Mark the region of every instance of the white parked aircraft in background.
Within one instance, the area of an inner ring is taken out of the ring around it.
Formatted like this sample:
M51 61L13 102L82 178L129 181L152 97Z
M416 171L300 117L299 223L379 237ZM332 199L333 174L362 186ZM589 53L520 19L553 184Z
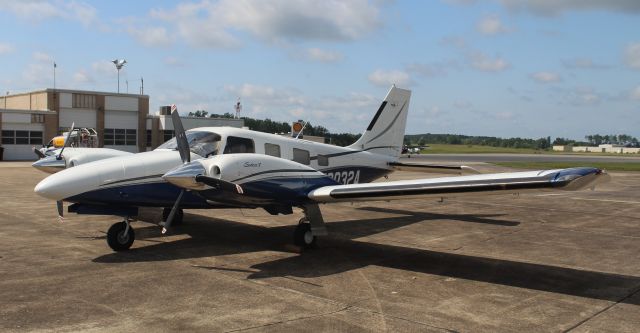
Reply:
M41 158L32 164L33 167L47 173L55 173L64 169L70 167L112 157L123 156L132 154L133 153L107 148L97 148L97 133L92 129L83 128L74 130L75 124L72 124L71 129L66 133L66 136L58 136L51 140L53 142L63 140L62 148L51 147L39 149L34 148L34 152ZM78 136L82 135L83 131L91 133L90 140L78 140ZM91 146L84 145L83 147L73 147L73 140L82 145L83 141L91 142Z
M71 202L68 211L83 214L103 214L123 216L125 221L114 224L107 233L107 242L112 249L119 251L129 249L136 237L128 221L137 214L138 207L165 207L164 234L174 221L180 222L183 208L262 208L272 214L292 214L292 207L301 207L305 215L294 231L294 242L303 248L314 245L317 237L328 234L318 204L344 201L391 200L413 197L438 197L548 190L575 190L590 188L610 178L604 171L594 168L583 168L476 175L369 183L398 169L416 169L426 171L464 171L470 169L462 167L429 166L399 163L411 92L393 86L361 137L352 146L340 147L237 128L223 127L198 128L184 132L177 111L172 113L177 136L153 151L106 159L73 167L49 176L35 187L35 193L58 202L59 215L62 215L62 201Z

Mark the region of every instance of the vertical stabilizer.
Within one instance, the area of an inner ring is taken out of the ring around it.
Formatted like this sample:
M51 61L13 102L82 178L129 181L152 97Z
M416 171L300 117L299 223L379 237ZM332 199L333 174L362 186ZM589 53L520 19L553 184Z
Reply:
M399 88L392 86L383 102L382 102L375 115L361 137L353 144L349 148L364 150L371 152L395 157L399 157L401 153L405 131L411 91Z

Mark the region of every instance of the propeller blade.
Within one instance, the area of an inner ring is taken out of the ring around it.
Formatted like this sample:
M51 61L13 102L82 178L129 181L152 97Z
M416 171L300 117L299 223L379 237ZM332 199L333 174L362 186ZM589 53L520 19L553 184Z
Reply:
M62 154L65 148L70 145L71 140L71 136L74 130L75 124L76 123L72 123L72 125L68 133L67 137L61 150L56 158L59 160L62 158Z
M244 194L244 191L240 185L230 182L226 181L216 178L200 175L194 177L196 181L207 185L220 190L225 191L231 192L235 192L239 194Z
M62 218L64 214L63 201L56 201L57 209L59 217Z
M34 147L33 148L34 153L38 156L39 159L45 158L47 156L44 154L38 149Z
M172 120L176 138L178 148L183 164L190 163L190 151L189 146L184 128L181 121L179 114L175 105L172 105Z
M163 235L167 232L176 213L179 208L180 203L184 194L185 190L181 190L176 201L173 206L171 211L167 219L168 220L164 222L163 230L162 228L162 233Z

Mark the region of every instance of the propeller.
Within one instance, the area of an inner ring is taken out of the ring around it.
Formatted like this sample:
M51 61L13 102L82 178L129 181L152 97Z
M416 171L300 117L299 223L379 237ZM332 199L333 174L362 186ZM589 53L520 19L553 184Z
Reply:
M190 162L190 152L189 145L187 139L176 105L174 104L171 108L171 113L174 130L176 134L176 140L178 149L183 165ZM185 191L186 190L182 188L174 204L170 213L165 222L162 230L162 234L166 233L170 227L173 220L178 210Z
M33 148L34 153L38 156L39 159L45 158L47 156L44 154L38 149L34 147Z
M67 137L61 150L56 158L57 160L61 160L62 158L62 154L65 148L70 145L71 140L71 136L74 130L75 124L76 123L72 123L72 125L68 133Z
M231 192L235 191L239 194L244 194L244 191L240 185L230 182L216 178L200 175L195 177L195 180L216 189L224 191Z
M63 206L63 201L60 200L56 201L58 215L61 223L63 220L63 211L64 213Z
M62 154L65 148L70 145L71 139L71 135L73 132L76 123L72 123L72 125L69 131L66 139L63 146L58 155L55 159L60 160L62 159ZM60 200L56 201L56 202L58 214L60 221L63 221L63 213L64 209L63 205L63 201Z

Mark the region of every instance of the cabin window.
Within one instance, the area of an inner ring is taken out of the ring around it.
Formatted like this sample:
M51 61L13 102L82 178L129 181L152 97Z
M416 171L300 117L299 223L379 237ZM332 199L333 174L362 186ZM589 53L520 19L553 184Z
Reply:
M324 155L318 155L317 157L318 165L321 166L328 166L329 164L329 160L328 156Z
M293 148L293 161L303 164L308 165L310 164L310 156L309 151L301 149Z
M228 136L226 146L224 150L224 154L235 153L255 153L254 144L252 139L238 137Z
M220 142L221 136L216 133L208 131L195 131L192 130L185 132L186 138L190 151L205 158L212 155L217 155ZM178 150L178 146L177 139L174 137L157 147L156 150L162 150L166 149L173 150Z
M265 143L265 155L268 155L276 157L281 157L280 146L275 144Z

